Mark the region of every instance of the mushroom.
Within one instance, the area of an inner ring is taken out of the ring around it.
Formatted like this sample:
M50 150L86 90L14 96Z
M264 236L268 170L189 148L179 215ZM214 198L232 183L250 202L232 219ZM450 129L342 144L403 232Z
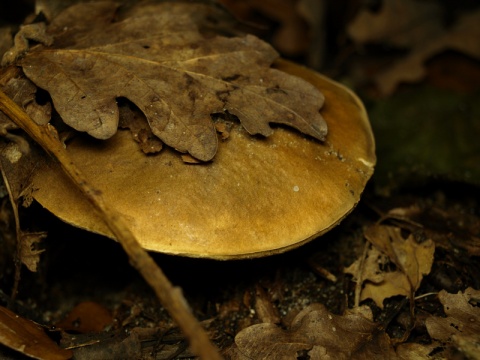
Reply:
M228 140L220 144L218 153L212 162L199 165L186 165L174 150L166 149L156 156L146 156L140 152L127 131L119 131L113 138L101 142L82 137L75 138L67 147L71 157L105 198L125 220L140 243L145 249L164 253L204 258L225 259L252 258L283 252L301 245L330 230L352 211L373 171L376 160L374 140L365 109L360 100L347 88L317 73L281 59L274 65L279 69L303 78L320 89L326 98L322 113L329 127L329 134L323 143L307 137L291 130L280 127L268 138L251 137L240 125L231 130ZM44 207L64 221L81 228L114 238L101 219L54 162L36 172L33 197Z

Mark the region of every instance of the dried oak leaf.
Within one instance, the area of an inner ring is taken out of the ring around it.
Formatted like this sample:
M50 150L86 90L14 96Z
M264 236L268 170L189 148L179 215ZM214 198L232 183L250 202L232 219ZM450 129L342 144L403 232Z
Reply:
M14 72L15 70L6 69L6 71L0 72L0 87L5 94L9 96L12 100L22 107L29 116L39 125L45 125L51 120L51 105L48 103L41 105L36 102L36 97L37 87L29 80L22 76L15 76ZM0 112L0 135L8 138L7 130L12 130L18 127L2 112Z
M458 16L455 23L448 29L442 22L441 4L437 2L426 2L411 0L384 0L382 9L377 13L366 10L361 11L349 26L347 30L350 36L356 43L360 44L376 42L410 49L409 53L375 76L374 80L383 94L387 95L393 93L398 84L404 82L413 82L421 80L426 74L425 62L432 57L446 50L458 51L476 59L480 59L480 43L478 39L480 35L480 28L478 24L480 20L480 11L478 10Z
M36 272L38 264L40 260L40 255L44 250L39 248L38 244L46 237L46 232L33 232L23 231L20 227L20 220L18 216L18 211L19 203L23 198L23 205L28 206L32 200L31 193L32 189L31 182L31 177L36 167L43 163L42 155L34 151L29 151L23 154L17 142L10 142L8 143L0 142L0 162L1 174L4 183L10 196L11 204L14 210L13 213L15 218L17 243L19 250L16 254L16 259L25 265L31 272ZM26 141L28 149L30 147Z
M119 114L116 98L124 97L130 100L145 114L153 133L165 143L181 152L187 152L196 158L205 161L212 159L217 149L217 137L210 115L225 111L238 117L246 130L251 134L270 135L273 131L269 123L285 124L320 140L325 138L327 127L319 112L324 100L323 95L313 86L301 79L271 68L271 64L278 56L272 47L253 36L236 37L206 36L199 32L200 16L208 13L208 6L204 4L167 2L146 6L139 5L115 22L117 5L108 1L74 5L57 16L47 28L47 33L54 38L54 47L40 46L30 52L18 63L33 82L50 93L55 107L65 123L80 131L84 131L97 138L104 139L111 137L117 130Z
M19 128L2 112L0 112L0 167L4 181L7 185L11 198L16 204L21 197L28 198L31 184L31 178L37 168L43 164L44 158L44 154L36 149L31 147L29 140L20 133L12 133ZM51 110L49 105L39 105L35 100L35 95L37 88L29 80L22 77L14 77L15 71L0 71L0 89L25 110L32 118L35 122L40 123L48 122ZM28 203L32 199L26 199Z
M15 220L19 252L17 252L18 260L22 263L32 272L36 272L42 250L38 248L38 244L47 236L45 232L33 232L23 231L19 225L18 208L19 204L23 199L23 205L28 207L33 199L31 195L32 188L31 179L37 167L42 165L45 155L30 145L28 140L20 133L13 135L12 131L17 130L17 126L6 116L0 111L0 162L1 176L9 194ZM35 94L37 89L31 81L19 75L15 69L11 68L0 72L0 89L25 110L36 123L44 124L50 120L50 105L39 105L35 100Z
M20 255L19 253L20 261L32 272L36 272L40 261L40 255L46 250L42 249L37 249L39 243L47 236L47 232L27 232L21 231L20 236Z
M376 324L361 313L363 309L348 313L343 316L332 314L321 304L313 304L304 309L296 316L287 330L283 330L277 325L270 323L257 324L244 329L238 333L235 339L236 348L231 350L231 359L296 359L300 354L307 355L312 359L382 359L395 358L395 352L387 335L383 332L378 332Z
M119 128L128 128L130 131L134 140L139 144L141 150L146 154L152 154L160 152L163 148L163 144L158 137L153 134L143 114L138 109L132 108L127 104L119 105Z
M451 345L461 352L469 359L480 359L480 310L479 306L480 300L480 291L468 287L463 293L451 294L443 290L439 292L438 296L443 306L447 317L443 318L434 316L429 317L426 321L426 325L428 332L432 338L440 341L447 345Z
M419 44L427 42L437 35L442 32L441 5L436 2L428 2L412 0L383 0L382 5L380 10L374 12L368 9L360 10L356 16L347 27L348 34L356 44L373 43L385 43L393 46L409 48Z
M424 275L429 274L433 261L435 246L431 239L418 244L411 234L406 240L402 237L400 229L396 227L380 225L375 225L365 230L365 236L374 246L367 253L366 260L358 259L344 271L353 275L355 280L364 283L360 295L360 300L371 298L379 307L383 307L384 299L397 295L401 295L411 297L418 288ZM392 271L385 270L390 262L394 264L396 268Z
M446 50L454 50L472 57L476 59L480 59L480 43L478 39L480 36L480 28L478 24L480 21L480 11L477 11L463 15L458 19L457 23L448 30L424 44L420 44L412 49L412 51L405 57L394 63L391 67L380 73L375 77L375 81L384 94L391 94L399 83L404 82L413 82L421 80L425 76L426 70L424 63L430 58Z

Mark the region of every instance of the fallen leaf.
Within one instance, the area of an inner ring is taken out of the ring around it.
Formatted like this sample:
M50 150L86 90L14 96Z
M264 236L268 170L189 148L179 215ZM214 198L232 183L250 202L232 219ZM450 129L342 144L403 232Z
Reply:
M16 143L12 143L4 144L0 143L0 165L2 178L8 193L13 212L12 228L16 237L16 246L19 251L15 251L15 263L19 270L22 263L32 272L36 272L38 264L40 260L40 255L44 250L39 248L38 244L47 236L46 232L31 232L22 230L18 210L19 204L23 198L23 205L28 207L33 199L31 196L31 181L32 169L38 164L42 162L36 154L29 153L24 155Z
M281 321L278 310L274 305L271 294L267 293L263 287L257 284L255 291L255 301L254 306L255 312L258 317L262 323L270 323L279 324Z
M368 249L365 260L359 259L345 269L345 273L352 274L354 281L363 285L357 287L361 289L358 299L358 302L368 299L372 299L379 307L383 308L383 301L387 298L398 295L410 296L411 291L411 287L407 277L401 271L386 271L391 263L387 256L375 247Z
M230 131L232 130L234 123L230 121L218 121L216 122L215 123L215 127L216 131L220 134L220 138L224 141L228 139L230 135Z
M323 104L323 95L313 86L301 79L271 68L271 64L279 56L269 45L251 35L242 37L204 36L199 30L200 16L208 12L208 6L203 4L172 3L168 2L149 6L138 6L119 21L113 22L118 5L107 1L74 5L57 16L47 28L47 34L34 34L29 30L28 39L54 38L54 47L39 46L31 51L19 62L25 74L37 85L50 93L56 110L67 124L79 131L84 131L97 138L104 139L111 137L117 130L119 114L116 98L124 97L131 101L145 114L153 133L165 143L181 152L188 152L197 159L205 161L212 159L217 149L217 137L210 114L226 111L238 117L246 130L251 134L270 135L273 131L269 123L285 124L320 140L325 138L327 127L319 112Z
M426 319L426 325L428 332L432 338L440 341L449 346L452 346L465 355L469 359L480 359L480 310L479 306L480 300L480 291L468 287L463 293L452 294L448 293L444 290L440 291L438 295L440 301L443 305L447 318L432 316Z
M380 270L385 267L389 263L388 257L375 247L368 248L368 250L366 255L364 259L359 258L347 268L343 272L348 273L354 275L354 280L357 281L368 280L373 283L381 283L384 279L384 273ZM359 276L359 272L361 275Z
M37 124L42 125L48 123L51 118L51 105L48 103L41 105L36 102L36 98L37 88L31 81L23 77L19 76L8 79L10 71L6 71L5 73L0 75L4 79L0 79L0 86L5 93L14 101L21 106L27 113ZM2 111L0 114L0 124L8 123L7 128L12 129L15 127ZM2 80L7 81L4 85ZM5 127L5 124L0 126Z
M41 157L36 151L31 151L31 147L24 136L11 133L11 131L19 128L2 112L0 112L0 136L8 141L0 143L0 162L4 173L9 179L12 195L16 201L29 184L28 178L32 175L37 165L40 165ZM12 76L12 71L7 70L0 73L0 88L14 101L21 106L37 121L41 123L46 121L44 116L50 109L47 105L42 111L38 111L40 106L35 101L36 87L27 79L20 77Z
M312 304L303 310L296 316L287 330L271 323L264 323L251 326L239 332L235 338L235 343L237 347L233 352L232 359L295 359L301 354L312 359L379 359L395 357L395 352L387 335L383 332L377 332L378 325L365 316L362 309L357 312L351 311L342 316L332 314L321 304Z
M422 44L414 48L408 55L392 65L387 69L376 76L375 81L383 94L391 94L399 83L404 82L415 82L424 78L426 73L425 62L430 58L446 50L454 50L480 60L480 43L478 39L480 36L480 28L478 24L480 21L480 10L472 13L466 14L459 18L456 24L449 30L435 38L431 39L428 43Z
M201 162L188 154L182 154L181 157L183 162L185 163L192 164L197 164Z
M368 8L360 10L356 16L347 27L347 32L350 38L357 44L374 43L383 43L393 46L405 48L409 48L428 41L442 31L441 10L441 5L436 2L428 2L412 0L383 0L380 10L376 11L369 10Z
M133 139L139 144L141 150L146 154L152 154L160 152L163 147L163 145L159 138L155 136L151 130L145 117L141 111L137 109L133 109L127 104L119 106L119 128L127 128L131 131Z
M42 360L61 360L70 359L73 354L70 350L60 348L54 341L49 338L40 325L19 316L7 309L0 306L0 343L8 347L32 358Z
M14 39L14 43L13 47L8 50L3 54L1 64L3 66L9 65L13 63L17 58L24 55L29 49L29 40L41 43L47 45L51 45L53 41L52 37L45 33L45 29L46 31L45 23L35 23L21 26L19 32L15 35Z
M110 325L113 321L113 317L107 309L98 303L91 301L87 301L77 304L68 315L55 326L65 331L72 331L76 333L98 333L104 330L106 326Z
M388 298L399 295L410 297L412 290L407 278L403 273L397 271L395 272L387 272L383 274L382 282L378 283L374 283L366 281L362 290L360 300L371 299L381 308L383 308L383 301Z
M432 240L427 240L421 243L417 243L412 235L409 235L407 239L402 238L401 229L397 227L379 225L368 228L365 232L365 236L367 240L389 257L389 258L407 277L414 290L418 289L423 276L429 273L432 265L435 246Z
M37 271L38 264L40 260L40 254L44 252L44 249L38 249L38 244L47 236L47 232L27 232L21 231L20 238L20 252L19 256L20 260L30 271L35 272Z
M37 244L44 239L47 233L23 231L20 227L20 219L18 213L18 206L23 198L23 206L27 206L32 202L31 191L31 178L37 166L41 165L44 161L43 156L35 147L30 146L28 140L21 135L12 134L11 131L17 128L4 113L0 111L0 135L8 141L0 141L0 162L1 174L9 194L15 220L15 229L19 251L16 254L19 267L21 262L31 271L35 272L43 250L37 248ZM29 80L22 77L10 77L11 71L0 72L0 88L6 93L18 104L22 106L36 122L43 123L47 120L45 114L49 113L50 109L48 105L42 106L36 103L35 98L36 88Z
M419 360L423 359L428 360L436 358L431 355L438 347L440 345L433 341L431 344L406 343L399 344L396 348L396 352L399 359L406 360L413 360L411 359Z
M357 44L378 43L410 50L408 54L378 73L374 79L380 90L384 95L390 95L401 82L414 82L422 80L426 75L427 70L425 66L426 61L436 55L447 50L457 51L477 59L480 59L480 42L476 39L480 38L480 11L474 11L470 13L464 13L457 17L453 25L447 28L442 21L442 5L437 2L426 2L411 0L384 0L382 7L378 13L363 9L350 24L347 30L349 35Z
M435 246L431 239L418 244L411 234L406 240L402 237L400 229L396 227L380 225L373 225L365 231L365 237L375 246L368 250L366 259L359 259L346 269L345 272L353 275L355 281L363 283L363 287L361 287L360 300L371 299L381 308L385 299L397 295L402 295L411 298L420 285L423 276L429 273L432 265ZM389 262L395 265L394 270L389 270Z
M419 206L417 203L407 207L390 209L386 216L405 221L418 227L421 227L427 238L432 239L435 243L436 248L440 247L451 253L455 253L462 254L466 251L470 257L480 256L480 237L475 235L480 234L480 223L476 214L462 214L455 206L427 205Z

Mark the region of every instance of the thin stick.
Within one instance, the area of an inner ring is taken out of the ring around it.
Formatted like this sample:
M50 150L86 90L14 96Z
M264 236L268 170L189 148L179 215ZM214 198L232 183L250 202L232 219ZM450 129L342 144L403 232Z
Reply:
M163 305L177 323L189 341L192 351L203 359L222 359L217 349L209 340L207 334L193 315L179 287L174 287L149 255L140 245L121 217L106 204L100 192L90 185L79 169L75 165L61 142L54 127L49 124L42 126L37 125L20 107L0 90L0 109L16 124L21 128L37 143L59 163L65 172L102 216L103 220L118 240L129 257L132 264L152 288Z
M11 186L5 173L3 167L0 170L3 180L5 187L7 191L12 209L15 224L16 246L16 253L14 261L15 270L14 271L14 283L12 288L11 295L10 299L7 305L10 310L15 300L16 296L18 292L18 286L20 281L21 273L21 269L22 263L20 259L21 246L20 231L21 231L19 217L18 208L18 204L12 192Z
M364 249L363 252L358 268L356 276L356 282L355 291L354 308L359 307L360 300L363 283L363 277L365 262L370 246L370 243L367 241L365 241Z

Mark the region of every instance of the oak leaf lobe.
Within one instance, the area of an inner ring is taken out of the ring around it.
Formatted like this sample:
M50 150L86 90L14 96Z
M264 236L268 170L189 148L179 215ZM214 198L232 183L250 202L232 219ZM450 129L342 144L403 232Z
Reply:
M181 152L186 152L203 161L211 160L217 151L217 137L210 114L227 111L238 117L245 129L251 134L270 135L273 131L269 123L285 124L320 140L325 138L327 127L319 112L324 100L323 95L314 87L305 81L269 67L279 55L269 45L250 34L242 37L204 36L199 29L199 13L206 12L204 4L162 3L132 10L122 19L115 21L116 4L107 1L71 6L52 21L47 30L55 40L54 47L43 47L27 54L20 62L27 77L50 94L56 109L65 122L77 130L84 131L97 138L107 139L117 132L119 114L116 99L123 96L134 103L145 115L154 134L165 143Z

